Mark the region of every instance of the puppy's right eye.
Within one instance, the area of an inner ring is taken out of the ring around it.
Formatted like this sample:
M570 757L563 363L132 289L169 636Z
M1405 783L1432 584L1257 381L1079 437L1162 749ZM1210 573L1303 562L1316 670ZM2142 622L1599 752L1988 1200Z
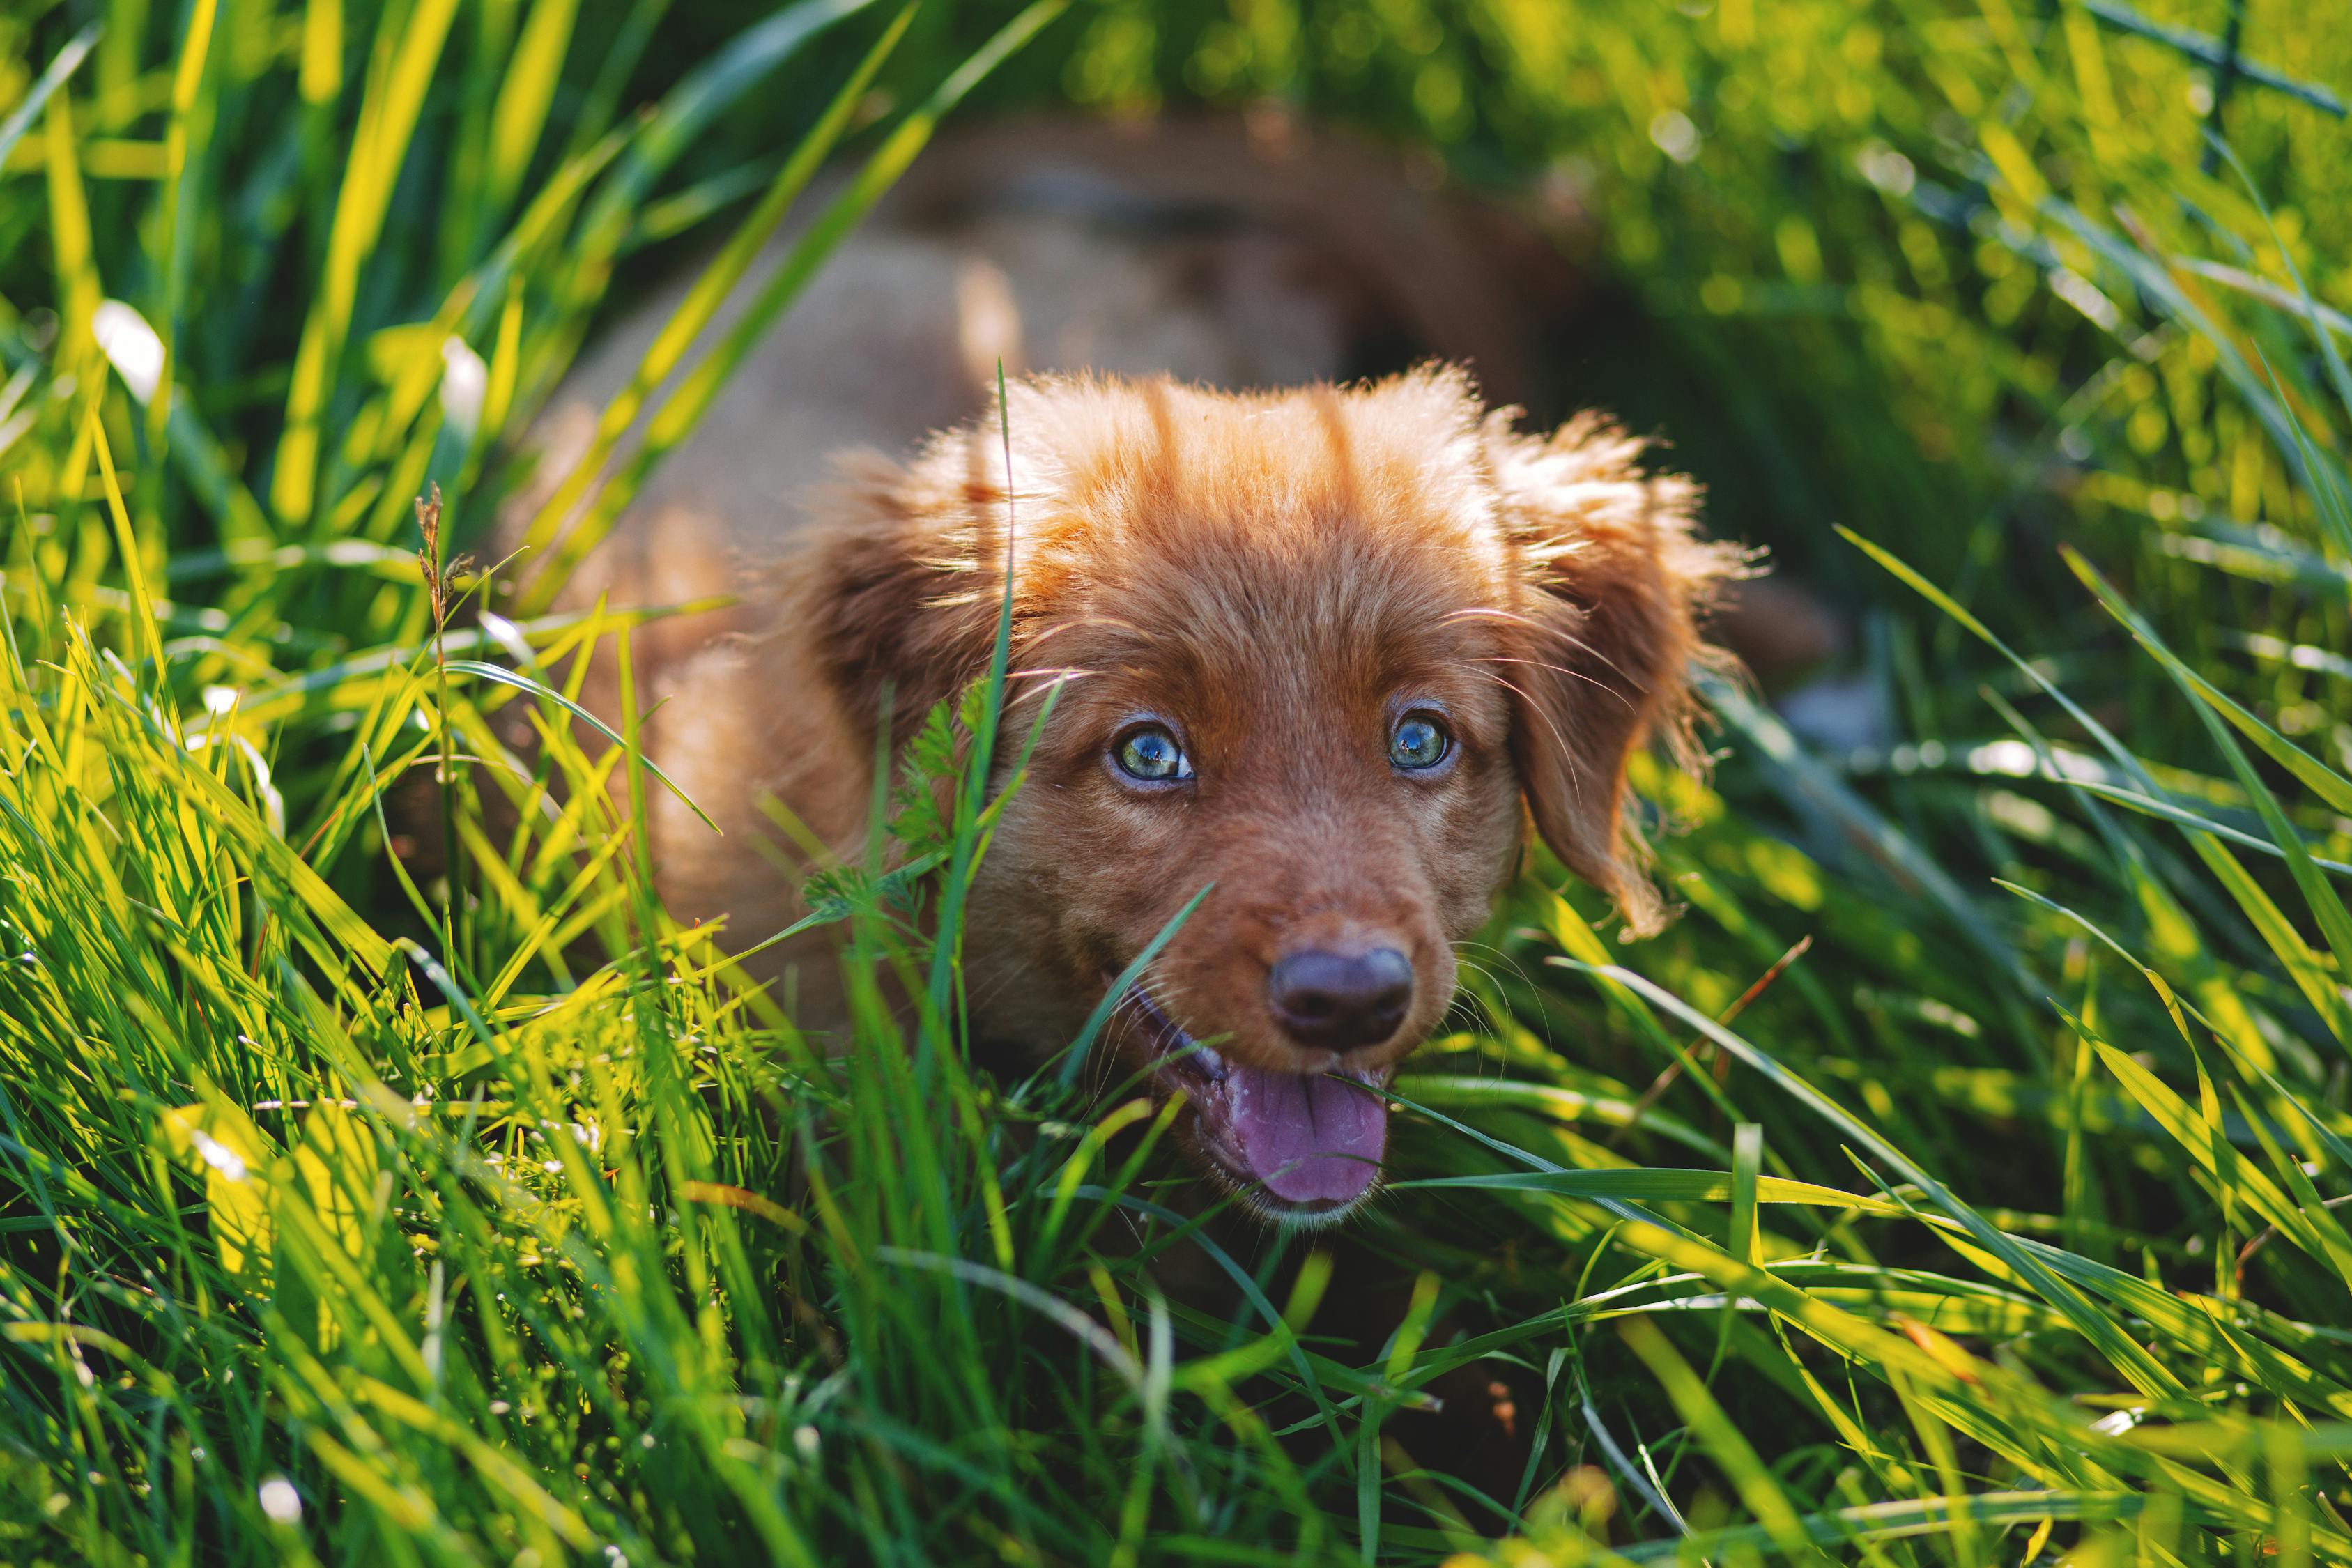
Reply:
M1118 738L1112 749L1113 758L1120 772L1136 781L1154 784L1176 782L1192 777L1192 769L1175 736L1164 726L1150 723L1129 730Z

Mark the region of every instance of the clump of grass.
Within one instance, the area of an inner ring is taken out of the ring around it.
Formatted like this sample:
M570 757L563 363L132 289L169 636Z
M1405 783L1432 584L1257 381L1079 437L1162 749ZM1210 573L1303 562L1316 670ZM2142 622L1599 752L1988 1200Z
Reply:
M634 120L618 112L658 8L631 11L605 58L580 58L563 0L473 12L415 5L215 12L44 40L0 129L42 172L0 178L0 225L47 246L10 255L0 445L0 1521L9 1561L1561 1562L1834 1557L1871 1562L2352 1560L2347 1072L2351 809L2336 655L2352 566L2342 331L2242 195L2208 256L2161 160L2104 175L2137 199L2098 210L1979 169L2020 258L2051 255L2115 303L2115 352L2033 436L2032 496L2174 507L2149 545L2066 556L2069 615L2031 623L1974 576L1941 584L1893 528L1857 527L1853 557L1923 608L1892 638L1968 677L1916 682L1906 749L1877 760L1812 755L1769 712L1727 690L1727 795L1650 780L1693 829L1664 850L1686 916L1661 939L1617 948L1555 866L1537 866L1477 945L1459 1026L1402 1077L1394 1194L1349 1235L1230 1247L1180 1211L1148 1098L1085 1089L1081 1049L1018 1081L975 1069L959 1029L955 898L1031 733L996 732L1001 675L919 725L897 775L894 860L830 884L860 1047L828 1060L648 887L636 804L667 784L624 721L597 738L577 694L652 612L492 616L458 626L453 542L498 495L500 445L557 379L679 164L759 80L839 26L840 70L656 352L682 357L856 119L909 26L845 0L805 2L749 29ZM1028 12L891 124L753 315L770 319L950 108L1044 18ZM2228 430L2217 447L2048 461L2061 437L2130 427L2133 368L2179 363L2173 425ZM440 876L418 881L385 802L424 769L448 795ZM2180 510L2242 443L2261 517ZM741 340L721 341L659 416L684 433ZM241 302L253 279L278 279L299 320L273 326ZM607 423L617 433L683 358L650 364ZM591 530L616 517L653 451L590 501ZM1599 45L1657 36L1591 7Z

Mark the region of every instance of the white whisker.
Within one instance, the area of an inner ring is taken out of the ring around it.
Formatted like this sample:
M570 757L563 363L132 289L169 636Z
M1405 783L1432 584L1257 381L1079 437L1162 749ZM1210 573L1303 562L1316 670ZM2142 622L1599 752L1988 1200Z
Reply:
M1488 673L1487 678L1518 696L1544 722L1558 744L1564 759L1570 759L1571 763L1563 769L1570 782L1572 794L1581 806L1580 770L1572 764L1573 752L1557 725L1540 705L1520 688L1498 676Z
M1476 658L1474 662L1518 664L1546 669L1589 684L1617 700L1631 711L1638 712L1638 709L1623 693L1591 676L1544 661L1497 656Z

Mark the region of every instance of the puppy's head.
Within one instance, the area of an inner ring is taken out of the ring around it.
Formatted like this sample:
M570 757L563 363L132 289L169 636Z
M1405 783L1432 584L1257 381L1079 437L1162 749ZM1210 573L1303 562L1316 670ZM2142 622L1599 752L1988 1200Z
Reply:
M1161 1091L1188 1096L1179 1132L1199 1163L1269 1215L1298 1222L1339 1215L1372 1191L1385 1145L1387 1079L1444 1013L1456 984L1454 945L1478 929L1516 863L1528 817L1567 866L1614 896L1636 930L1660 920L1623 802L1627 757L1650 736L1686 747L1688 669L1703 654L1696 619L1737 555L1693 538L1691 485L1636 470L1637 443L1589 417L1542 439L1510 433L1510 412L1486 413L1458 372L1428 371L1367 387L1234 396L1157 383L1033 382L1012 391L1012 508L996 419L940 437L909 468L871 464L856 475L810 574L809 634L845 713L870 730L886 683L900 714L917 714L983 670L1011 561L1016 675L1004 750L1013 752L1049 687L1056 703L975 882L965 941L971 1003L982 1031L1045 1050L1068 1043L1107 989L1207 889L1113 1015L1116 1047Z

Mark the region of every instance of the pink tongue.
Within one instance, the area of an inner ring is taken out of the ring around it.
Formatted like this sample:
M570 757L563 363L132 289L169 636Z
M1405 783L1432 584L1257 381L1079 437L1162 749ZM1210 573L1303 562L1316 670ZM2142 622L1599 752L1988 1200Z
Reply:
M1360 1195L1375 1178L1384 1149L1387 1102L1369 1088L1332 1077L1277 1073L1235 1065L1226 1087L1231 1125L1249 1170L1276 1196L1288 1203L1349 1203Z

